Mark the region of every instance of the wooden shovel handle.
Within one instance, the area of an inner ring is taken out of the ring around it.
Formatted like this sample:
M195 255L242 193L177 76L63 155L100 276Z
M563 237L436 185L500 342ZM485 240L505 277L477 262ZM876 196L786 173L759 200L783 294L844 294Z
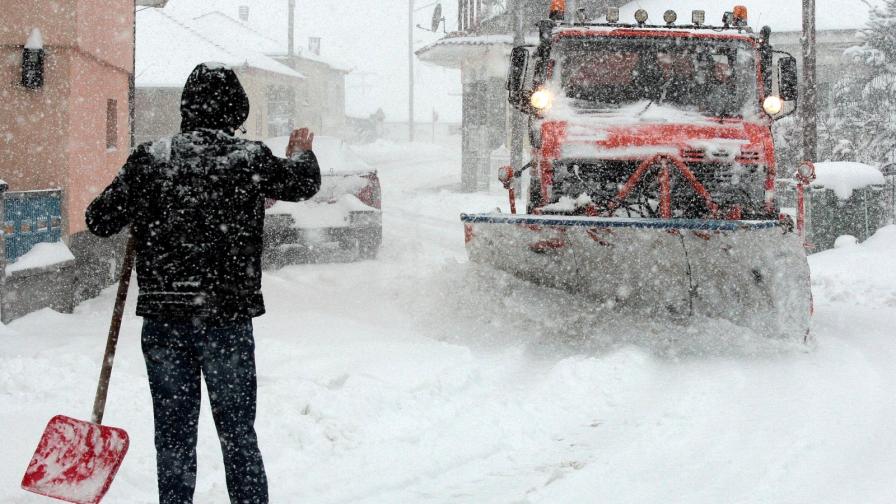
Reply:
M134 266L136 251L134 236L130 235L127 242L112 319L109 332L92 414L92 423L102 424L108 392L112 369L128 292L130 283L131 273Z

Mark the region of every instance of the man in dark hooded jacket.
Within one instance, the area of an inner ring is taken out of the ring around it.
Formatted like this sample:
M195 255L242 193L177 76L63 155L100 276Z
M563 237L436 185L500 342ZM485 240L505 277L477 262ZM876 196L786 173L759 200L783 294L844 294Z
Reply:
M320 169L312 151L313 135L304 129L293 132L286 152L288 160L278 158L263 144L236 138L234 134L249 116L249 101L233 70L214 64L201 64L192 72L182 93L182 132L169 139L138 146L114 181L87 209L87 225L93 233L107 238L129 225L136 244L139 291L137 314L145 318L142 339L154 410L160 504L192 503L196 477L196 450L202 374L205 379L223 453L228 490L232 503L268 503L267 481L254 427L257 391L252 319L265 313L261 289L261 261L265 198L298 201L312 197L320 188Z

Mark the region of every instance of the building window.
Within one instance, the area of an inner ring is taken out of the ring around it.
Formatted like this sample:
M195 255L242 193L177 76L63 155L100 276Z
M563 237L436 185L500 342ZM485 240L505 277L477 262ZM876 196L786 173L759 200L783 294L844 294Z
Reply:
M116 149L118 145L118 125L117 100L111 99L107 99L106 143L107 149Z
M267 90L267 109L268 113L267 122L269 136L282 136L289 135L294 126L294 117L296 108L295 97L295 93L292 88L283 86L269 86Z

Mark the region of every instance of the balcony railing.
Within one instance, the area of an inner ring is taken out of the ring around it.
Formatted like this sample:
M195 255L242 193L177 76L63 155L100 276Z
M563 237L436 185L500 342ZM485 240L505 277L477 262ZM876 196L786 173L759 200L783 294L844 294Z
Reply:
M505 13L509 0L458 0L458 31L463 32L476 32L484 22L497 16Z

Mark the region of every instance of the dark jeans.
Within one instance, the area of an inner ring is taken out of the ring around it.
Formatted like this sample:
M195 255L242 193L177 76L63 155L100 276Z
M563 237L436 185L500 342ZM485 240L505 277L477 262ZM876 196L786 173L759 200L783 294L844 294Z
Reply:
M212 411L222 449L229 496L232 504L266 504L268 500L267 481L254 427L257 389L252 321L247 321L224 327L212 327L199 322L176 322L146 319L143 326L142 343L153 401L160 504L192 504L196 478L196 449L201 396L201 376L205 376Z

